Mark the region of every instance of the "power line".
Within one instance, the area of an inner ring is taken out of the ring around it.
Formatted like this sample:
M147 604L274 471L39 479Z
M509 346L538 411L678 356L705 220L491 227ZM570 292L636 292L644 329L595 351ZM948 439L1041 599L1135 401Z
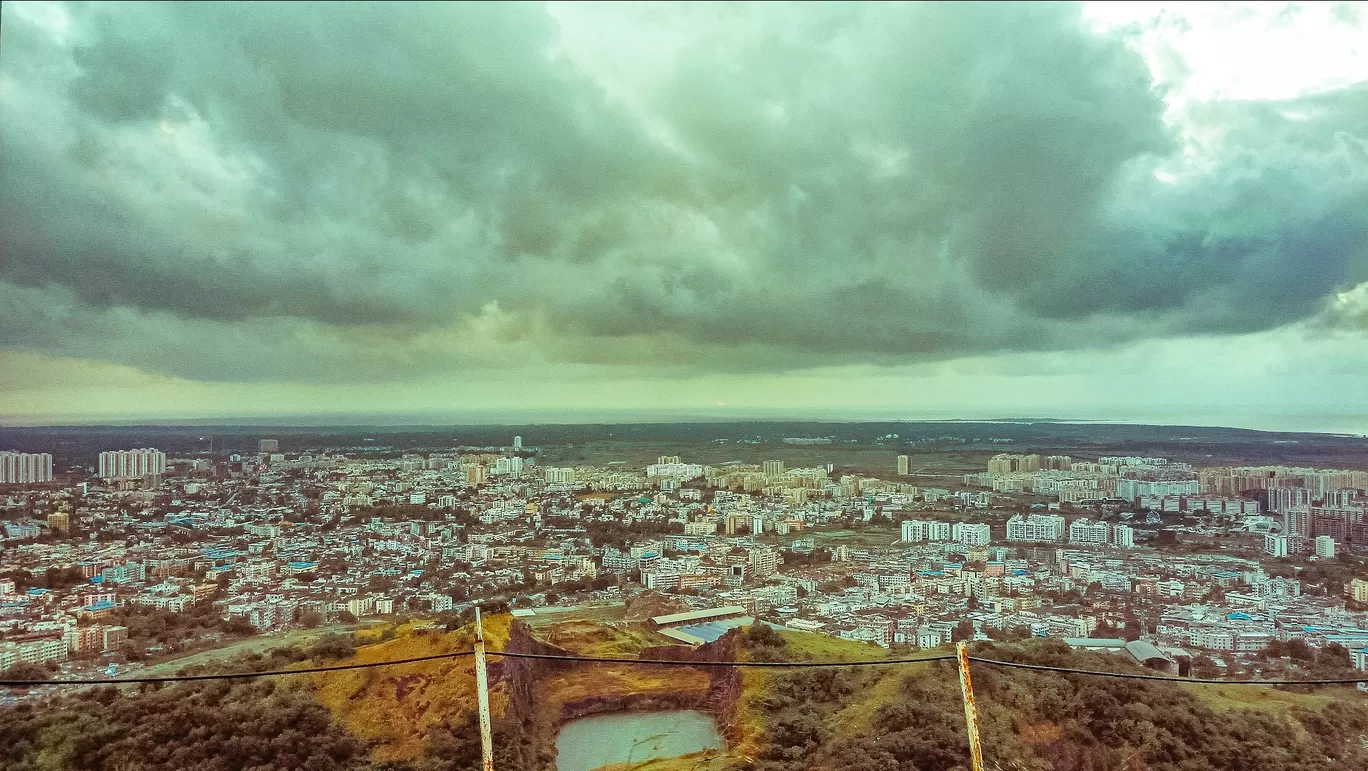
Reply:
M594 663L616 663L666 665L700 667L775 668L830 668L908 664L955 659L955 654L941 654L918 658L887 659L820 662L708 661L641 659L622 657L592 657L565 655L522 653L488 651L486 655L515 658Z
M113 678L104 680L70 679L33 681L13 680L0 680L0 687L34 687L45 686L164 683L257 678L374 668L445 659L474 656L473 650L394 660L285 670L207 674L199 675L181 675L158 677L143 677Z
M786 668L836 668L920 663L956 659L955 654L945 654L916 658L813 662L703 661L640 659L621 657L597 657L501 652L489 651L489 656L595 663L619 663L687 666L756 668L761 667ZM1301 680L1238 680L1165 676L1160 674L1124 673L1030 664L970 656L969 661L988 665L1081 675L1184 683L1234 685L1323 685L1368 682L1368 676L1356 678Z
M970 656L969 661L995 666L1090 676L1096 676L1127 679L1154 680L1172 683L1273 686L1278 685L1317 685L1350 684L1368 682L1368 677L1300 680L1285 679L1271 680L1238 680L1214 678L1172 677L1157 674L1135 673L1124 673L1030 664Z
M596 664L617 664L733 668L780 668L784 669L835 668L900 665L952 660L957 657L953 654L940 654L916 658L868 659L845 661L702 661L588 656L488 651L487 656ZM72 679L35 681L0 680L0 687L37 687L44 686L167 683L255 678L377 668L429 661L458 658L475 655L472 650L393 660L286 670L150 677L113 678L105 680ZM1368 677L1295 680L1239 680L1208 678L1174 677L1159 674L1115 672L1033 664L970 656L971 662L992 666L1078 675L1194 684L1271 686L1284 685L1342 685L1368 682Z

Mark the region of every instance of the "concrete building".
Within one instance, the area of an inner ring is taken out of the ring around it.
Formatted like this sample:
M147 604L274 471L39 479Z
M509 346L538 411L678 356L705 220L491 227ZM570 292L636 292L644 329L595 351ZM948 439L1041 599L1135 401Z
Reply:
M49 528L55 532L59 532L65 534L70 532L70 515L65 512L58 511L47 514L47 523Z
M1114 547L1130 549L1135 547L1134 530L1131 526L1124 524L1117 524L1112 529L1112 543Z
M1268 505L1267 510L1271 513L1282 513L1293 507L1308 506L1312 503L1310 491L1303 487L1277 487L1268 490Z
M991 540L991 527L985 523L954 523L951 529L951 537L953 541L972 547L987 546Z
M1060 515L1048 515L1034 514L1028 515L1016 514L1007 521L1007 540L1012 541L1035 542L1054 542L1062 539L1065 532L1065 518Z
M901 540L905 542L940 541L951 540L951 523L919 520L906 520L901 523L900 529Z
M1284 535L1270 535L1265 536L1264 551L1274 557L1288 557L1288 537Z
M762 580L778 572L778 555L771 549L755 549L750 552L750 565L752 573L756 579Z
M910 469L910 458L906 455L899 455L897 458L897 474L903 476L908 476Z
M1109 541L1110 527L1106 522L1094 522L1086 518L1080 518L1069 524L1069 543L1083 545L1104 545Z
M101 478L109 480L122 479L134 479L165 474L167 466L165 452L152 448L102 452L99 456L98 474Z
M18 484L50 482L53 478L52 456L47 453L24 453L12 451L2 451L0 455L0 484Z
M276 439L260 439L258 443L258 452L264 454L271 454L279 452L279 441Z
M1336 548L1334 539L1330 536L1326 535L1316 536L1314 540L1315 555L1319 558L1334 558L1336 554Z
M576 481L576 474L574 468L560 468L550 467L545 469L545 479L548 484L574 484Z

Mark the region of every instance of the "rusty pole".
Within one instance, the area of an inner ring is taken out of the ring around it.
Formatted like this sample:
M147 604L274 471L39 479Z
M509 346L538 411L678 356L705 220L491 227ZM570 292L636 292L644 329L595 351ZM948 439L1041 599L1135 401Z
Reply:
M984 768L979 733L979 722L976 705L973 695L966 642L957 642L956 647L959 675L963 698L966 726L969 740L972 771L983 771Z
M481 743L483 771L494 771L492 748L492 726L490 712L485 647L479 606L475 608L476 634L474 651L477 687L477 697Z

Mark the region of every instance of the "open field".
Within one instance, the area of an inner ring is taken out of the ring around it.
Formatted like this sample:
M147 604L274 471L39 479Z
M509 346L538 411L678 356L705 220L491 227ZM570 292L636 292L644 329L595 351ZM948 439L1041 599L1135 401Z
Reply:
M240 655L249 655L291 645L306 647L322 635L330 633L350 633L367 625L331 625L312 629L293 629L277 633L269 633L240 639L223 646L196 652L189 655L158 662L137 670L129 669L124 673L131 676L134 672L139 676L172 676L185 667L223 662Z
M1311 693L1300 693L1270 687L1182 684L1181 687L1190 692L1214 710L1221 712L1237 709L1251 709L1271 712L1282 713L1296 707L1318 710L1335 701L1356 700L1368 698L1352 686L1323 687Z

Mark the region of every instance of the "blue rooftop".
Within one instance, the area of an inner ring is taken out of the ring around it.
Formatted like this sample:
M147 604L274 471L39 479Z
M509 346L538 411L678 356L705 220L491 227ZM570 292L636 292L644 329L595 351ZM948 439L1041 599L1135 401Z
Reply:
M730 629L754 623L754 619L749 617L740 617L701 624L679 627L679 631L692 635L707 642L715 641L727 633Z

